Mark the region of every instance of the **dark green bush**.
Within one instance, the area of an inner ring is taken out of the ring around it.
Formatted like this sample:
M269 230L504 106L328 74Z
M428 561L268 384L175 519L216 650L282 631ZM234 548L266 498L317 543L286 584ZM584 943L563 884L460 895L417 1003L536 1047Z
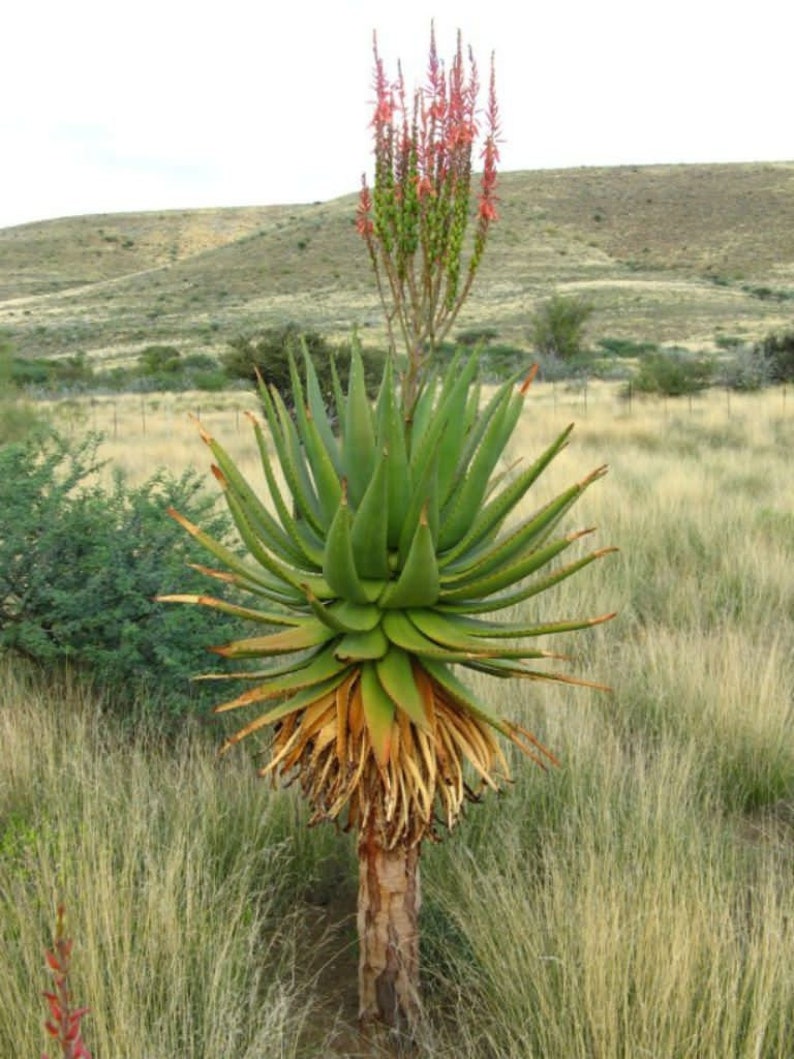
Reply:
M658 346L653 342L613 337L604 337L599 339L597 344L604 353L619 358L635 358L658 350Z
M174 346L164 345L147 346L138 356L136 368L129 370L117 367L94 375L95 388L120 392L181 392L194 389L216 392L230 387L230 380L216 358L206 353L198 352L183 354Z
M138 356L138 370L141 375L175 374L181 371L183 365L181 352L175 347L170 345L155 344L147 346Z
M736 350L743 346L743 341L739 336L726 334L719 334L715 336L714 342L718 349L725 350Z
M40 358L24 358L16 357L12 359L10 376L12 383L21 388L30 387L61 391L65 389L80 390L88 389L93 381L93 371L84 354L78 354L60 359Z
M448 340L441 343L434 354L433 360L439 369L443 371L460 351L475 352L479 343L479 362L481 379L486 382L500 382L520 372L526 372L539 359L533 352L510 343L485 341L483 337L489 329L472 329L472 332L462 332L454 341ZM463 341L466 334L472 335L477 334L481 336L481 343Z
M711 384L714 374L714 363L712 359L701 354L694 354L685 350L671 349L649 354L642 359L639 369L633 381L634 388L640 392L672 396L690 395L706 388Z
M316 332L302 330L297 324L290 323L281 327L268 329L254 335L238 336L229 343L230 348L221 358L221 364L229 376L256 384L258 372L265 381L277 389L288 405L291 401L291 388L289 359L292 355L298 365L302 365L304 345L315 366L322 391L330 399L333 392L331 360L335 363L340 380L346 387L352 349L352 344L333 345ZM377 392L383 369L383 355L362 349L367 386L372 396Z
M208 609L155 603L158 592L207 592L207 578L185 568L189 561L206 562L206 555L165 512L171 504L213 535L226 536L229 521L213 510L214 501L202 494L197 475L190 472L177 479L162 472L140 486L131 487L117 474L108 488L97 483L97 438L71 444L55 433L0 447L0 650L15 652L46 668L67 665L87 674L123 712L141 694L173 717L217 698L217 690L189 680L207 667L206 646L226 641L232 632L230 623Z
M781 383L794 381L794 330L771 333L755 347L757 353L764 361L767 367L770 382Z
M542 356L550 358L554 357L564 360L578 357L583 353L585 328L594 311L594 306L584 298L577 296L568 296L555 293L537 309L530 321L529 338L534 349Z

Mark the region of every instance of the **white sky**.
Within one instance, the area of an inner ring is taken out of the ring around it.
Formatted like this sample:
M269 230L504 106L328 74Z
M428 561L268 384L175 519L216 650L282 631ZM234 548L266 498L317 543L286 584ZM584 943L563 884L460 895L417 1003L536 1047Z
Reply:
M485 82L490 51L496 52L497 85L503 125L502 170L621 164L792 160L791 13L786 0L730 4L725 0L533 0L279 0L204 0L121 0L9 0L0 25L0 227L73 214L214 206L257 205L325 200L357 190L362 172L370 170L371 34L375 28L389 72L401 57L410 88L423 77L431 17L435 19L440 54L451 56L458 27L474 49Z

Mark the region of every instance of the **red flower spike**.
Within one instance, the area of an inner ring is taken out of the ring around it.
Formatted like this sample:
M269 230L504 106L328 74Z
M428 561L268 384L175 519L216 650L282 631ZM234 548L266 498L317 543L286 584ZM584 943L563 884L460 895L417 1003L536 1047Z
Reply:
M57 909L55 934L53 950L45 953L46 964L53 975L54 991L43 994L48 1006L50 1017L44 1023L45 1032L58 1043L62 1059L92 1059L90 1052L81 1037L80 1022L90 1009L83 1007L73 1009L68 981L73 943L73 939L65 937L65 913L62 905ZM41 1059L49 1059L44 1053Z
M484 164L477 201L471 204L472 156L479 135L477 103L480 87L476 62L470 48L465 55L460 32L448 71L439 59L432 22L425 80L409 105L401 65L393 82L389 81L373 35L375 101L372 124L375 161L373 191L364 182L356 213L356 229L367 245L385 315L391 348L396 350L396 335L403 336L409 361L403 388L403 412L408 415L420 391L430 354L445 340L468 294L481 260L490 224L498 220L495 197L498 123L493 59L484 121L485 139L479 155ZM466 240L467 226L472 217L476 222L473 239Z

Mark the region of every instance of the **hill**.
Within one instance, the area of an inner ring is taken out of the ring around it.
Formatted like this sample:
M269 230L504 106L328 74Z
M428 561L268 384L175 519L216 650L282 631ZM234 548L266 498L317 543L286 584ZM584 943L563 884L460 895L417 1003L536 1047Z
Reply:
M586 295L596 306L590 337L615 337L708 348L719 334L753 339L790 323L794 296L794 162L777 163L588 168L503 174L500 184L501 215L460 328L489 325L503 341L525 344L527 320L536 305L555 290ZM298 205L84 216L0 229L0 325L19 355L49 357L85 353L91 362L108 366L126 362L147 343L170 342L186 351L218 352L233 336L291 320L333 336L348 335L352 327L380 339L380 312L366 256L353 227L355 194L328 202Z

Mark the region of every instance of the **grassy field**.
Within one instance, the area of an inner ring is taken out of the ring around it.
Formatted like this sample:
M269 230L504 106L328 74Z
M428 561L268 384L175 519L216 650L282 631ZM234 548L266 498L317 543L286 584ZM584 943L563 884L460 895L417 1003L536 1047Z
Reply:
M714 392L689 402L623 402L607 385L576 391L546 385L533 390L511 455L529 458L572 418L578 429L534 501L607 461L611 474L583 496L575 525L598 525L598 542L621 550L556 591L548 618L619 610L618 619L567 641L575 669L613 690L489 686L485 691L496 709L531 726L563 763L548 775L513 760L515 782L504 794L473 807L449 841L423 851L423 968L427 1015L419 1054L460 1059L790 1059L794 1027L794 498L791 488L794 399L780 389L742 397ZM101 700L77 683L46 684L6 662L0 680L3 759L0 768L0 987L0 1055L36 1055L43 1047L41 990L46 986L43 960L57 899L66 900L76 941L74 988L91 1009L84 1037L100 1059L180 1059L363 1056L355 1035L354 857L351 841L326 828L309 831L295 791L274 791L254 779L248 750L216 760L217 731L198 724L165 745L148 721L131 738L103 714ZM141 409L139 399L61 408L62 426L105 429L107 456L141 479L159 465L206 467L207 454L186 414L193 411L253 469L242 395L229 395L202 409L190 395Z
M615 337L712 349L717 336L752 341L790 322L794 283L794 162L752 164L588 168L503 174L499 188L501 220L494 230L480 275L458 326L494 328L500 341L526 348L528 321L535 308L554 291L587 296L595 306L590 338ZM84 354L92 366L106 368L128 363L149 343L173 343L184 353L220 353L235 336L291 321L334 338L346 338L356 326L365 342L383 343L382 319L366 253L354 228L355 194L324 203L66 218L0 230L0 327L20 356L51 357Z

